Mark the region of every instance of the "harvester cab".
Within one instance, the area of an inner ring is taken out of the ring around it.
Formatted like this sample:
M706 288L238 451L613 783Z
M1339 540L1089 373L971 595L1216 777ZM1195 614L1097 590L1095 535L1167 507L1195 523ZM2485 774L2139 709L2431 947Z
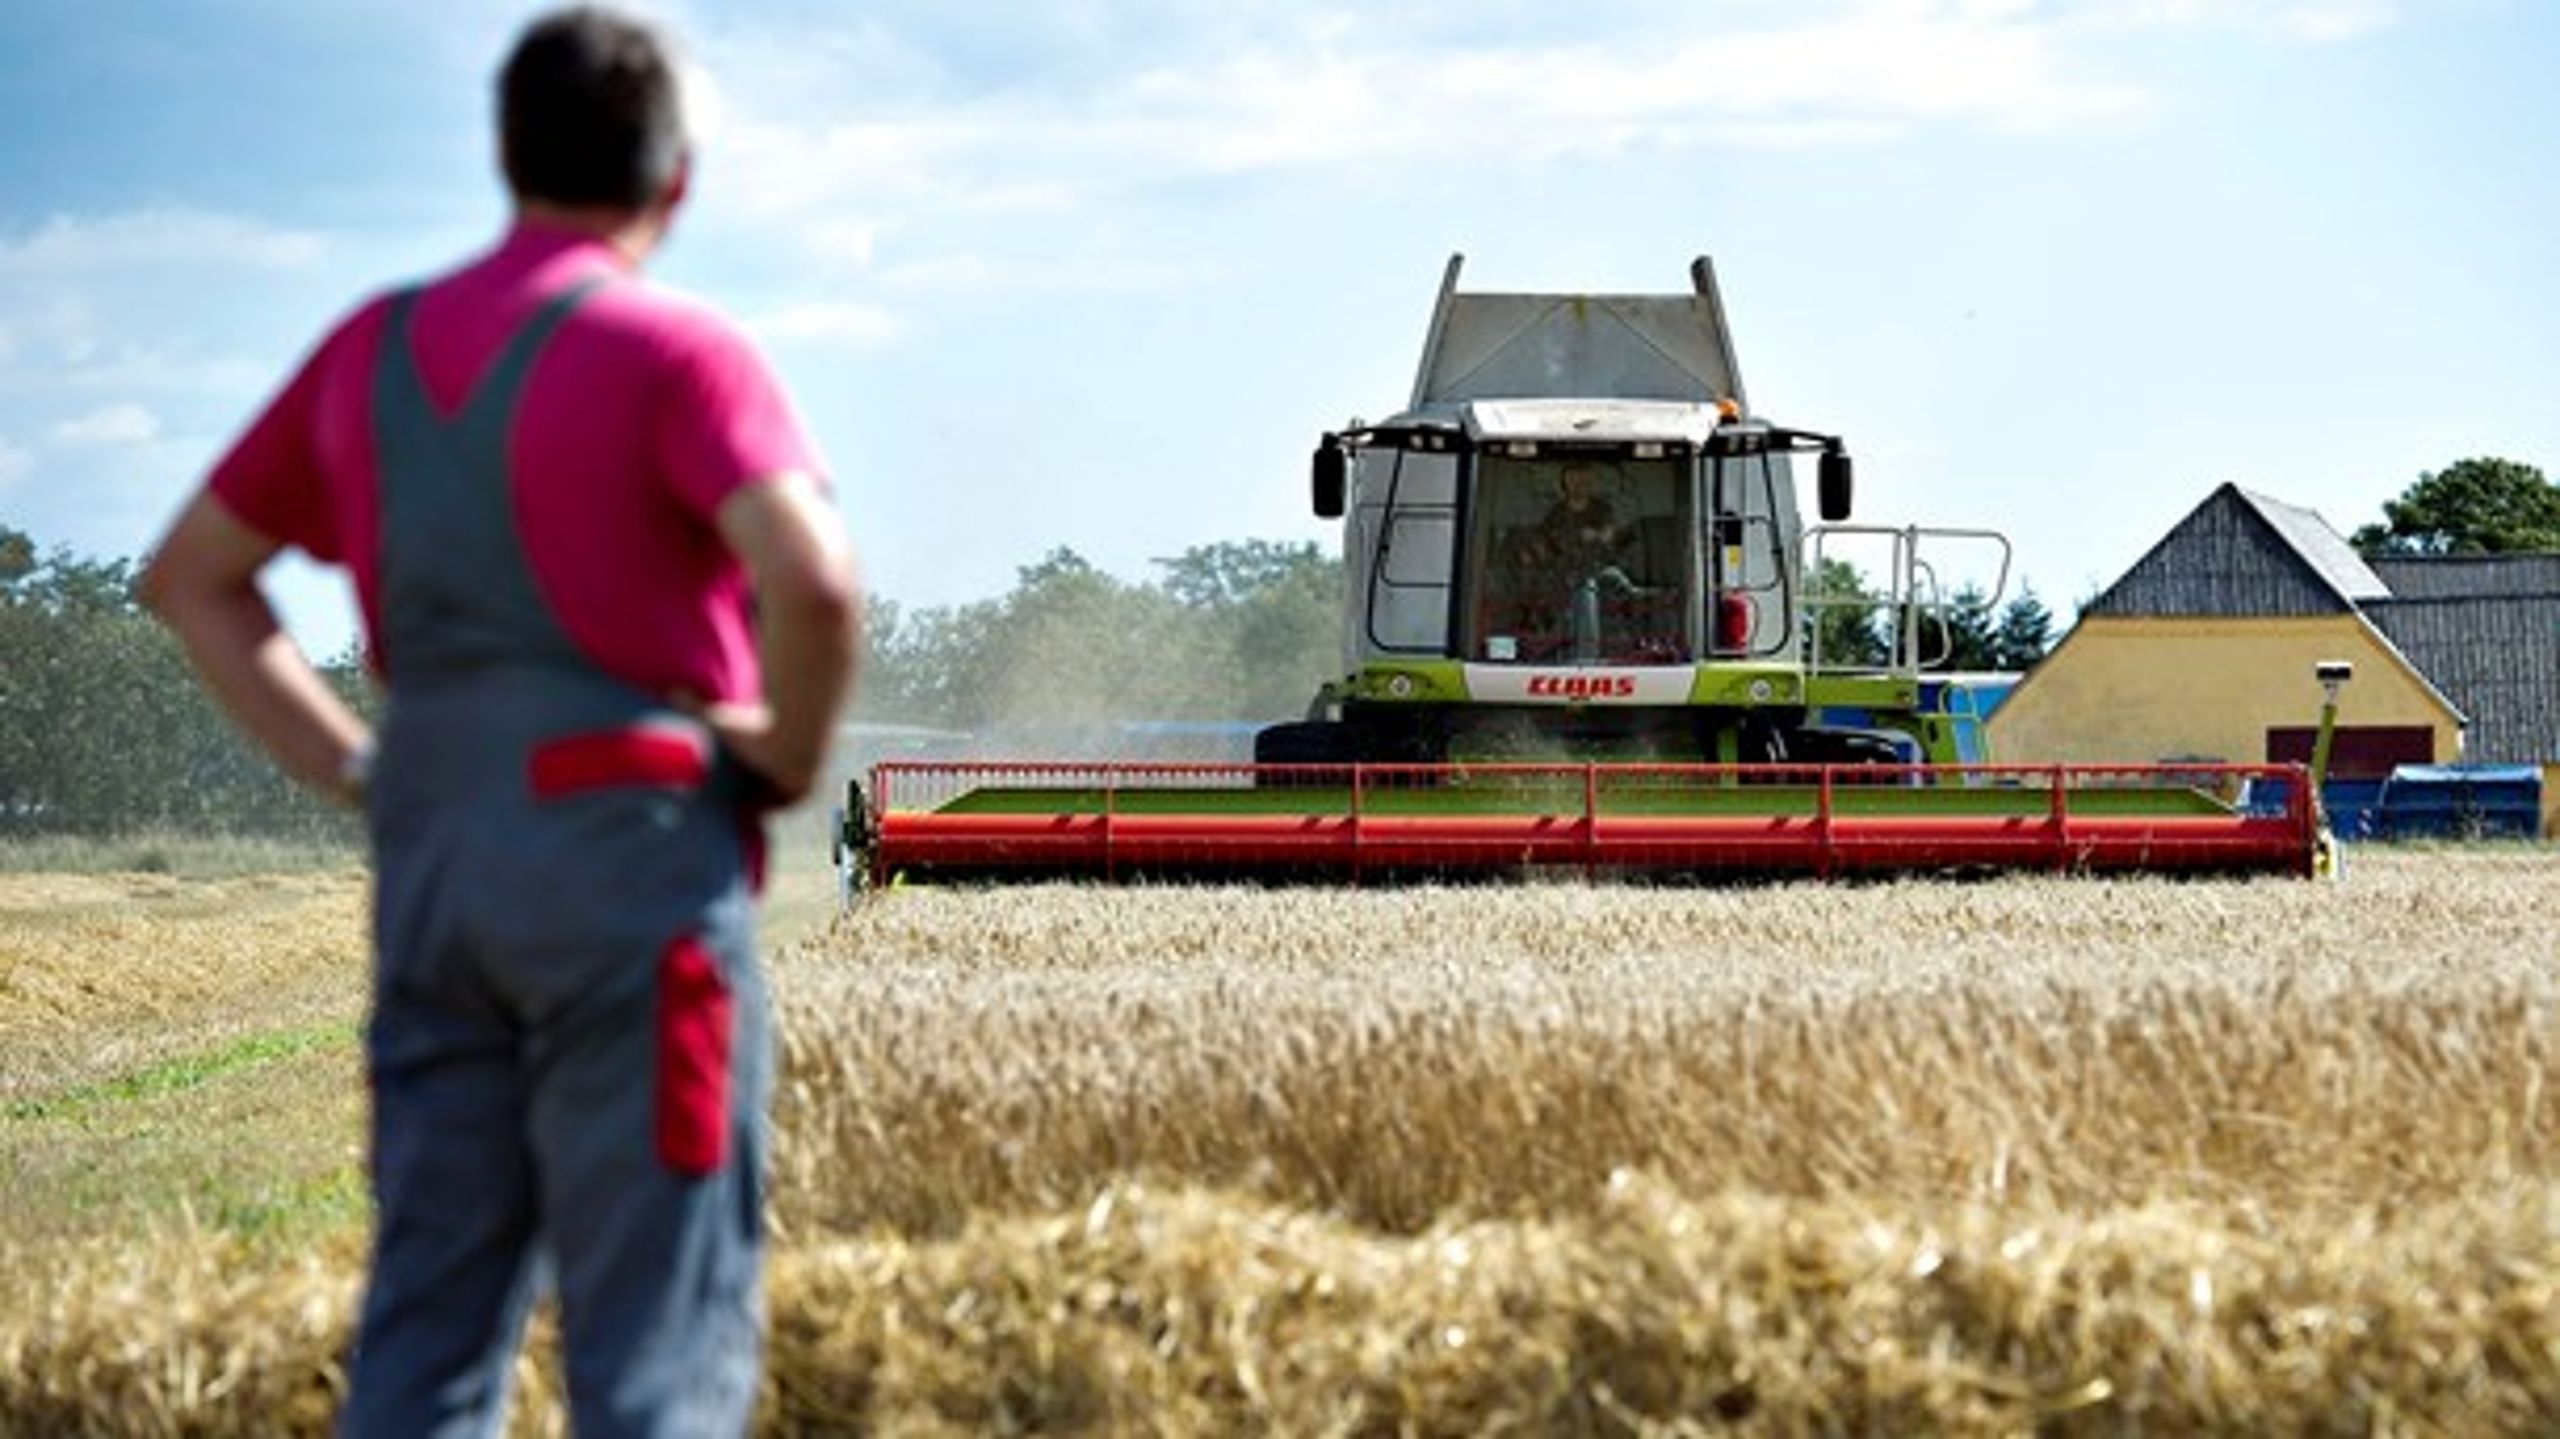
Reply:
M1393 417L1325 433L1313 456L1314 509L1344 524L1344 671L1320 688L1307 716L1259 730L1252 764L1007 761L883 764L849 793L837 835L848 880L1226 877L1374 878L1533 870L1734 876L1997 869L2311 871L2321 831L2316 798L2299 765L1987 765L1969 691L1937 668L1952 648L1940 568L2007 579L2008 543L1997 532L1852 524L1853 467L1839 436L1776 425L1749 408L1710 261L1695 260L1685 295L1461 293L1457 256L1446 268L1410 401ZM1801 513L1799 460L1811 456L1815 519Z
M1775 425L1750 411L1710 260L1696 259L1687 295L1566 295L1460 292L1461 256L1449 261L1408 406L1390 419L1323 435L1312 463L1316 514L1344 520L1346 676L1321 690L1308 718L1262 732L1255 758L1267 764L1574 758L1740 763L1965 760L1946 685L1923 687L1921 672L1953 647L1931 556L1969 546L2006 582L2007 542L1992 531L1851 526L1853 465L1841 437ZM1880 571L1875 588L1844 592L1821 581L1848 572L1822 563L1861 541ZM1813 455L1817 523L1802 518L1797 459Z

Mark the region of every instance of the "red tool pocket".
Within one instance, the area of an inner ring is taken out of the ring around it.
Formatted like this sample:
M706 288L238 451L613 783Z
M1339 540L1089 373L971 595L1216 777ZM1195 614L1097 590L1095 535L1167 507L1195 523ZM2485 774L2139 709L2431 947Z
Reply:
M705 743L696 735L667 728L636 727L564 736L544 742L531 752L529 780L533 794L540 799L557 799L600 789L630 787L698 788L708 775L709 759Z
M671 1171L690 1176L710 1175L726 1162L729 1142L733 998L713 956L697 937L685 936L670 946L660 965L657 1031L658 1051L655 1091L656 1143L660 1159Z

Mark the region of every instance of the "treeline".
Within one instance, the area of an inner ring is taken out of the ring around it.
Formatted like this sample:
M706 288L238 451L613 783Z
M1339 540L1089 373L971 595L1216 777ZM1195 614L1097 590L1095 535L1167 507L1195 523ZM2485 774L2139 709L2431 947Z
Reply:
M1341 566L1313 545L1249 541L1201 546L1160 562L1151 583L1123 582L1063 549L1020 571L1015 588L998 600L910 610L875 599L859 714L868 720L971 731L1098 729L1129 720L1255 720L1296 715L1340 666ZM203 694L174 638L138 605L133 561L89 559L0 525L0 835L114 835L153 830L325 838L356 835L354 820L280 776ZM321 665L325 677L362 710L376 704L359 659L351 653Z
M1018 572L1015 587L1001 598L911 611L874 599L860 711L865 719L974 732L1104 726L1132 720L1254 721L1293 717L1305 710L1318 684L1339 674L1344 600L1342 565L1315 544L1251 540L1198 546L1156 563L1157 577L1141 584L1117 579L1063 547Z
M1081 729L1103 738L1128 721L1262 722L1301 715L1320 683L1339 677L1345 596L1341 562L1316 544L1251 540L1198 546L1156 563L1152 579L1124 581L1063 548L1022 569L1007 594L980 602L910 609L874 598L858 716L868 722L1066 742ZM303 836L354 835L353 820L280 777L201 693L174 639L136 603L132 562L86 559L0 526L0 834L113 834L152 829ZM2029 591L1997 611L1969 591L1951 600L1952 668L2018 670L2041 656L2051 639L2052 617ZM1833 610L1822 620L1826 661L1882 663L1892 639L1887 606ZM323 664L323 674L362 709L376 701L353 654ZM1864 594L1857 570L1831 561L1816 589Z
M231 727L196 683L176 639L140 608L135 595L136 570L128 560L91 560L58 548L43 554L29 536L0 525L0 835L60 834L106 835L159 830L305 838L354 837L354 820L285 779ZM347 657L323 668L334 685L360 704L369 702L357 665Z
M2054 641L2055 618L2031 585L2022 584L2018 594L1996 609L1978 587L1964 586L1948 599L1947 639L1951 652L1940 666L1949 670L2021 672L2043 659ZM1924 636L1924 659L1935 653L1936 641Z
M2006 603L1997 605L1977 586L1967 584L1946 597L1943 608L1924 611L1918 619L1920 658L1931 669L1967 672L2022 672L2043 658L2054 642L2055 619L2031 585L2023 585ZM1823 559L1809 581L1807 601L1813 629L1819 632L1819 660L1826 666L1882 666L1893 657L1902 616L1856 567L1839 559Z

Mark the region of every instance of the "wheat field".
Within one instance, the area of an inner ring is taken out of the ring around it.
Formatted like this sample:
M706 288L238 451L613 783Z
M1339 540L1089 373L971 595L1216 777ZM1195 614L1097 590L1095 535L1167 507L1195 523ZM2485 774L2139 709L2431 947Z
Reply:
M2552 1432L2560 1421L2560 1120L2549 1097L2560 1028L2560 855L2514 849L2357 852L2342 884L2060 880L1671 891L1571 884L1367 891L1156 889L890 890L788 939L774 963L786 1053L777 1117L768 1433ZM166 895L154 929L0 875L1 1154L15 1160L205 1114L263 1135L329 1195L360 1113L351 1102L262 1117L250 1095L350 1090L363 947L355 876ZM147 1201L85 1210L22 1161L1 1190L0 1281L25 1298L0 1311L0 1432L321 1433L336 1389L362 1241L360 1195L263 1228L193 1201L202 1183L175 1160L137 1168ZM116 1089L188 1056L255 1051L277 994L306 1045L129 1101ZM558 1432L557 1380L539 1350L522 1367L518 1433ZM185 1003L118 975L184 954ZM73 972L95 984L87 1046L66 1031Z

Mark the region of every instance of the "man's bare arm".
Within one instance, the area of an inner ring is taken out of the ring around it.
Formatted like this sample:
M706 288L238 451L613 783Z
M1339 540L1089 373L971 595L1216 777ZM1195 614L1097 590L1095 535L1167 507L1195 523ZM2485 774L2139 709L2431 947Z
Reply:
M716 516L721 535L749 572L756 596L759 651L767 702L761 710L716 706L709 717L733 755L765 777L785 804L804 798L816 785L838 715L852 692L861 638L860 604L854 566L839 521L810 476L790 472L744 487L722 504Z
M257 580L280 546L241 521L210 495L198 494L179 517L143 572L139 597L179 638L192 664L216 700L289 776L350 803L358 797L363 757L372 743L365 725L326 684L280 625Z

